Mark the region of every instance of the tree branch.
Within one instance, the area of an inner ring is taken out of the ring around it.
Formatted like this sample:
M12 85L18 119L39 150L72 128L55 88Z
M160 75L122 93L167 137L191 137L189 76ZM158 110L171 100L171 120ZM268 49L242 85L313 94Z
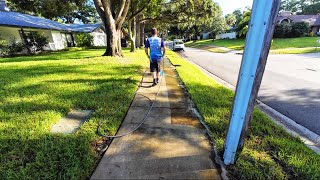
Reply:
M109 22L111 23L106 25L111 25L112 23L112 21L114 21L111 10L111 4L110 0L101 0L104 10L104 12L106 16L106 18L110 20Z
M100 17L103 22L104 26L106 26L106 21L105 14L101 0L94 0L94 4Z
M138 15L150 4L151 0L149 0L146 5L136 12L131 15L128 20L130 21L135 17Z
M124 6L124 8L122 14L121 14L116 22L116 27L117 29L121 28L122 25L128 13L129 7L131 0L126 0L126 2Z
M127 0L121 0L120 9L117 13L115 17L116 22L117 22L119 17L122 13L124 9L126 1Z

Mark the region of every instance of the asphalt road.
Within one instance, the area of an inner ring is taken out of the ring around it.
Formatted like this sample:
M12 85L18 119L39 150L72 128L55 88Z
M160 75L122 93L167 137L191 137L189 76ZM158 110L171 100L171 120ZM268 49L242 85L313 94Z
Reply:
M258 96L258 99L269 106L303 126L319 135L320 135L320 53L316 54L286 55L269 55L266 68ZM231 84L236 86L238 74L240 67L242 55L238 55L233 53L228 53L224 54L220 53L213 53L208 51L191 48L186 48L186 52L179 52L182 56L198 65Z

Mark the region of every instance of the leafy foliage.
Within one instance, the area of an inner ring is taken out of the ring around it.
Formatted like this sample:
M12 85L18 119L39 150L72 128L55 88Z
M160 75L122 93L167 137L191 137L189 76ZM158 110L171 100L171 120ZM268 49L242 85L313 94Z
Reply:
M280 23L282 24L277 24L275 27L274 34L273 36L277 38L285 38L289 36L292 30L292 25L289 23Z
M42 51L47 44L48 46L49 41L47 37L45 35L35 31L33 31L28 34L27 33L28 45L29 47L33 48L33 49L35 52L40 51Z
M12 56L23 51L24 49L24 44L20 42L17 42L15 38L12 38L8 43L6 40L2 39L0 39L0 54L3 56Z
M318 14L320 11L319 6L320 8L320 0L283 0L281 6L281 10L284 10L294 12L298 14Z
M93 44L93 36L91 34L87 33L80 33L76 35L76 43L77 47L91 47Z
M291 37L298 37L305 36L309 31L310 33L310 27L308 23L304 22L295 22L297 23L292 23L292 26Z
M160 21L164 18L166 23L169 24L178 30L183 32L188 35L200 36L200 33L205 32L210 32L214 34L222 32L227 29L226 24L225 19L224 19L221 7L216 3L210 0L201 0L197 1L193 0L186 1L173 1L172 3L168 3L167 8L163 10L159 13L164 17L157 17ZM177 35L180 33L174 33ZM173 33L174 31L169 30Z
M231 14L234 14L236 17L236 25L239 24L239 23L243 17L243 16L242 12L238 9L236 10Z
M97 21L97 13L94 7L92 2L89 0L45 0L8 0L8 4L10 9L18 12L27 13L35 15L42 16L49 19L59 19L67 23L73 23L77 19L84 23L95 22Z
M312 4L306 7L305 8L302 13L303 14L309 15L313 15L320 14L320 2L314 4Z
M279 38L286 38L299 37L307 35L308 32L310 32L310 28L308 24L309 23L303 22L299 22L295 23L285 23L277 24L275 28L274 35L274 37Z
M227 14L225 17L226 22L228 26L232 27L236 24L237 20L237 18L235 14Z
M243 13L243 17L241 21L239 23L237 27L238 35L240 37L245 37L247 33L249 28L248 27L249 21L250 23L251 10L247 10L247 11Z

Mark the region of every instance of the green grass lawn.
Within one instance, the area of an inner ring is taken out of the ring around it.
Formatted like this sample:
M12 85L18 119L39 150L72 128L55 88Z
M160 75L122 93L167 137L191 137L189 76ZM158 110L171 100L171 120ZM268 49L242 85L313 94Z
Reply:
M125 58L100 57L104 50L95 49L89 50L50 53L36 56L24 56L12 58L0 58L0 165L0 179L84 179L89 178L97 163L99 157L94 147L99 138L96 134L97 122L104 121L107 117L111 117L102 127L112 134L116 132L133 98L132 94L137 88L143 72L149 62L143 52L131 53L127 50L124 51ZM77 133L68 135L52 134L49 129L72 109L95 110L91 118L81 128ZM121 105L123 101L127 102L118 112L114 111Z
M298 38L291 38L273 39L273 41L271 47L271 53L280 54L299 54L303 53L320 52L320 48L317 49L315 47L319 46L320 47L320 44L316 43L317 39L320 39L320 37L302 37ZM245 43L245 39L233 39L235 40L228 39L216 40L208 39L210 40L190 41L185 44L188 47L200 48L204 48L210 46L217 46L224 47L228 48L232 50L243 50L244 48Z
M236 164L228 167L229 177L232 179L313 179L320 179L320 156L308 148L297 138L295 138L285 132L285 130L271 121L266 115L256 108L253 113L252 119L249 125L248 134L243 150L238 156ZM230 90L220 85L211 78L206 75L195 66L185 60L170 50L167 55L170 60L176 67L179 75L186 86L190 96L213 133L211 137L215 143L221 157L223 156L223 148L228 126L229 118L233 100L234 93Z

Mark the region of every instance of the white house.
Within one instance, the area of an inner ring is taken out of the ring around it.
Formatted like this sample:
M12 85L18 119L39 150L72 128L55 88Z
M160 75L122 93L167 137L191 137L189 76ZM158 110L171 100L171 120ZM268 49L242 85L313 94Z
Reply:
M104 28L102 24L63 24L58 22L43 18L35 16L14 12L10 12L0 0L0 37L4 39L9 41L13 39L18 42L23 42L22 33L23 32L27 34L33 31L36 31L43 34L47 37L49 41L49 46L45 48L48 50L59 50L68 47L76 46L75 37L77 33L90 33L94 38L93 46L106 46L106 35L103 30Z
M236 37L237 33L235 32L231 32L229 33L225 33L216 35L216 39L236 39Z

